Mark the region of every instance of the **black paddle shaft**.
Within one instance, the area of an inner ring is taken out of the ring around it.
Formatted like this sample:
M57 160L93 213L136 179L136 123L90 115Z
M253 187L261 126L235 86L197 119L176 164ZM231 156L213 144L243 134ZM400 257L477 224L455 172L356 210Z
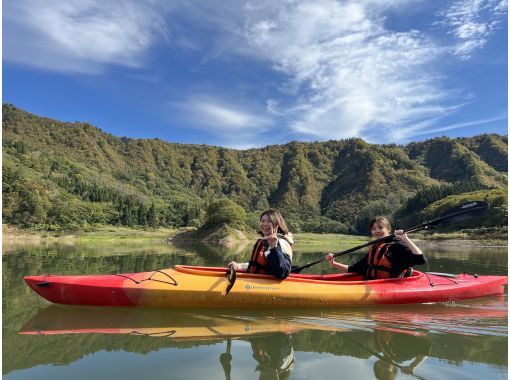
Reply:
M447 213L440 217L423 223L419 225L402 230L406 233L413 232L421 229L425 229L442 224L452 223L478 216L485 212L489 208L489 204L484 201L470 201L462 204L451 209ZM351 253L365 247L379 243L384 241L388 241L394 238L394 233L389 235L375 240L373 240L361 245L353 247L342 252L334 253L333 256L336 257ZM291 273L299 273L304 270L327 259L323 258L297 268L292 268Z

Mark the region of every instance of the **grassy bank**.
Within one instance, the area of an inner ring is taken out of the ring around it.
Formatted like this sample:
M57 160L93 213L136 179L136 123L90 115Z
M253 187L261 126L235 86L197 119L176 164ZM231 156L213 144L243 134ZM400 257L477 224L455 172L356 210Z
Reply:
M479 247L488 246L508 246L508 232L506 227L504 228L484 228L460 230L455 232L449 232L437 233L433 232L421 233L412 234L414 238L427 245L454 245L481 246Z
M36 244L43 242L78 242L99 241L138 240L161 240L166 239L176 234L179 230L178 229L160 228L152 229L146 228L142 229L111 226L104 226L92 228L88 230L72 231L61 232L32 230L22 229L15 226L2 224L2 239L3 245L10 243L14 243L17 241L22 241L27 244L31 243Z
M350 247L363 244L368 242L368 237L351 235L337 234L326 234L304 233L300 233L298 234L294 234L294 238L296 245L296 249L302 252L308 252L329 251L336 252L340 250L347 249Z
M159 228L154 229L146 228L131 228L111 226L94 227L88 230L61 232L26 230L13 226L4 224L2 229L3 237L3 245L16 243L21 241L25 244L38 244L44 242L78 242L82 243L91 242L121 241L125 242L131 240L136 241L165 240L190 229L184 228L179 229ZM508 241L507 228L482 228L474 230L463 230L447 233L415 233L410 236L420 245L458 245L487 246L507 246ZM341 247L347 248L370 241L368 236L359 236L339 234L328 234L300 233L293 236L299 251L316 251L320 246L321 250L330 246L332 250L337 250ZM256 234L245 233L249 241L257 239Z

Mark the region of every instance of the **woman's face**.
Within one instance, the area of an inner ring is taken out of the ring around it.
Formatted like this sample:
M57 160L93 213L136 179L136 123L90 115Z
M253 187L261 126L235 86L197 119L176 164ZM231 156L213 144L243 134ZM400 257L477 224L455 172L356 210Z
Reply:
M264 236L268 236L274 233L275 227L271 221L268 215L265 214L261 217L260 222L260 230Z
M390 235L390 231L387 227L382 225L378 223L374 223L373 227L372 225L371 231L372 237L377 238L377 239L380 238Z

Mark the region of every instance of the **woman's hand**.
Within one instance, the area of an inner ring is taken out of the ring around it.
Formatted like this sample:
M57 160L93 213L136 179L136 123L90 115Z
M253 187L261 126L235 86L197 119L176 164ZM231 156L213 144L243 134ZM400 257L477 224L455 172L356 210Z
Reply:
M413 254L417 255L421 255L423 254L420 248L414 244L404 231L402 229L394 231L394 234L395 238L404 244L410 249Z
M348 270L348 265L340 263L335 261L334 258L335 257L333 253L328 253L328 254L325 258L331 267L338 269L341 273L346 273Z
M278 242L278 237L276 233L274 232L266 238L270 248L274 248L277 246Z
M409 240L409 238L405 232L401 229L394 231L394 235L396 239L404 243L407 243Z

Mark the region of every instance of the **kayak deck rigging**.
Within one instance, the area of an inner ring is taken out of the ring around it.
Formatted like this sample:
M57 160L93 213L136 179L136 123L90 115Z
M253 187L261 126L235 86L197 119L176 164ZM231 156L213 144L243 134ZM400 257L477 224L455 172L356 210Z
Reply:
M146 281L155 281L168 284L175 286L177 286L178 282L170 275L162 270L156 270L147 278L139 281L125 274L120 274L118 273L114 275L122 277L137 283L135 284L140 284ZM154 279L152 278L156 273L161 273L163 274L173 281L173 283L168 282L166 281Z

